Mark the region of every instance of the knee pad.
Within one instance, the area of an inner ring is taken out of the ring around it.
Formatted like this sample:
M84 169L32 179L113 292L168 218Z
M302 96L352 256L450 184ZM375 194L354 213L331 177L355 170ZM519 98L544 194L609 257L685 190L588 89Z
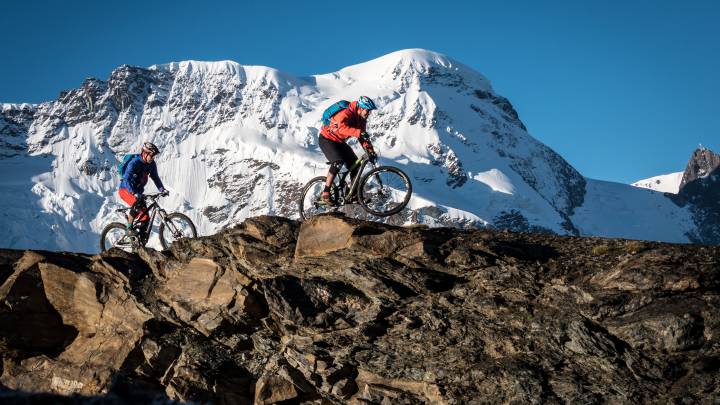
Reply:
M342 166L343 166L343 162L341 161L336 161L331 163L329 171L332 175L336 175L339 171Z

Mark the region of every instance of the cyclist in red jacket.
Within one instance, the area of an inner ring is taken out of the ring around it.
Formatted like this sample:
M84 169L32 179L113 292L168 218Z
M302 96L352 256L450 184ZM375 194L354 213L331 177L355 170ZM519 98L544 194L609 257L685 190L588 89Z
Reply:
M362 146L368 153L370 159L374 161L377 157L371 144L368 135L365 131L368 116L371 111L376 109L376 105L369 97L361 96L358 100L350 103L348 107L338 112L330 118L330 124L322 127L320 132L319 143L320 148L331 164L326 179L326 183L321 197L324 203L334 205L330 197L330 188L335 176L344 163L349 170L358 159L351 147L344 142L351 137L358 138ZM357 168L350 173L352 180L357 174Z

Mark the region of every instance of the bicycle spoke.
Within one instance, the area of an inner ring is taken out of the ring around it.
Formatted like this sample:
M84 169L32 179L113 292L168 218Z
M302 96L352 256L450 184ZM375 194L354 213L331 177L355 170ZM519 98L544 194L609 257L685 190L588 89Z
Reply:
M326 204L322 199L322 194L325 184L324 179L317 178L310 182L304 189L304 193L300 202L299 201L301 218L306 219L319 214L327 212L336 211L338 207ZM334 186L331 190L331 199L336 200Z
M127 233L124 225L115 223L108 226L103 232L101 242L101 250L104 250L112 248L118 248L130 252L139 246L139 243L133 241Z
M381 168L366 179L362 186L362 205L370 212L376 215L389 215L397 212L403 208L409 200L411 193L411 186L406 176L399 174L402 173L398 169L388 168Z
M164 222L164 226L162 228L162 233L161 237L165 244L168 246L178 239L185 238L190 238L195 236L195 230L192 224L188 222L184 217L174 216L170 215Z

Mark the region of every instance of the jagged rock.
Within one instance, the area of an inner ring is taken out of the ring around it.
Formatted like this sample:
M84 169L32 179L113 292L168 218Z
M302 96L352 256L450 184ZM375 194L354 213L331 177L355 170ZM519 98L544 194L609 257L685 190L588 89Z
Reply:
M324 256L335 251L348 247L354 228L343 219L332 216L326 217L315 217L306 222L301 229L296 246L295 257L300 258L312 256Z
M241 273L222 268L212 260L199 258L193 258L185 266L165 272L166 278L159 289L155 293L159 299L167 304L182 321L191 324L202 333L208 335L219 326L225 320L236 321L244 314L251 316L258 317L262 315L263 310L253 292L248 289L253 281Z
M107 386L114 372L118 370L135 343L142 337L142 324L153 316L141 306L125 288L129 279L100 261L93 262L85 257L27 252L15 265L15 271L0 288L0 300L4 303L0 310L0 322L4 325L0 334L8 347L27 354L8 362L0 379L4 385L12 389L67 394L98 394Z
M678 196L669 196L682 204L689 203L689 207L696 225L697 231L688 235L693 243L720 244L720 156L707 148L698 148L693 154L688 163L684 172L680 186Z
M575 403L718 402L720 395L717 363L720 358L720 248L618 240L504 232L392 226L325 214L301 224L281 217L257 217L211 237L179 241L166 251L142 250L137 256L112 250L98 256L0 251L0 275L5 279L0 289L0 385L17 391L4 391L0 398L41 398L30 393L84 394L88 402L124 403L178 401L225 403L405 404L512 403Z
M698 148L694 152L686 166L679 188L681 190L690 183L697 180L708 176L720 167L720 155L717 154L706 148Z
M255 392L256 392L254 403L259 405L274 404L279 402L292 400L298 397L298 392L293 384L285 378L273 375L263 375L257 382Z

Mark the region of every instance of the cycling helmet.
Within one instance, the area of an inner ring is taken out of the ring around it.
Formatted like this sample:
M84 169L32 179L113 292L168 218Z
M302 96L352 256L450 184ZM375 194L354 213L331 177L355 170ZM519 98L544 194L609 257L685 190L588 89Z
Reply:
M157 146L154 144L150 142L145 142L142 147L142 152L149 153L154 156L155 155L159 154L160 152Z
M358 99L357 106L361 108L368 110L374 110L377 108L373 100L366 96L362 96Z

